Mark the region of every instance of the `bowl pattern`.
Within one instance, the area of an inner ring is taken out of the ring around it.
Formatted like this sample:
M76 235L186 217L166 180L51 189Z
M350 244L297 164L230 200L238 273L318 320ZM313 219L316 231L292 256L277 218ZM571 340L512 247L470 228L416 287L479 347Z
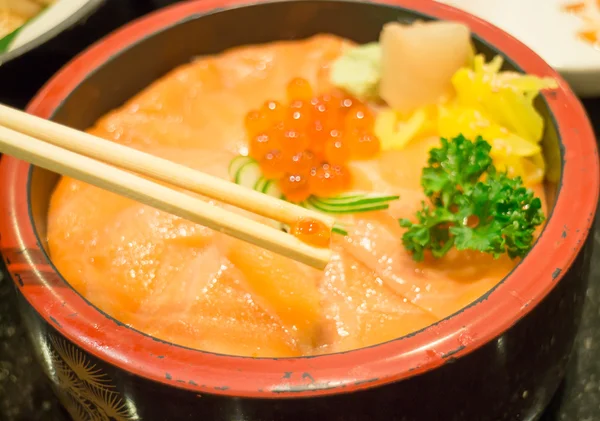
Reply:
M44 348L50 358L50 365L55 373L49 375L55 378L56 389L59 399L75 421L101 419L134 420L139 418L126 404L124 397L116 388L112 379L107 376L105 372L90 360L88 355L60 336L49 333Z
M7 268L18 290L19 306L39 358L66 408L75 420L186 420L190 419L270 421L287 420L421 420L425 421L534 419L547 404L563 376L581 314L590 257L590 233L598 199L599 182L598 155L593 133L582 107L561 78L521 43L477 18L429 0L386 0L380 4L335 0L286 1L245 5L229 0L206 0L181 3L139 20L103 40L64 68L38 95L28 111L82 130L169 70L199 54L215 53L236 45L307 36L326 31L364 42L375 40L383 22L438 18L464 21L473 28L477 49L488 56L507 51L507 68L558 78L560 88L537 103L547 123L543 144L548 163L555 171L549 175L548 194L554 204L551 217L535 248L500 285L462 311L415 334L379 345L341 354L292 359L255 359L218 355L176 346L139 333L96 309L68 285L49 260L45 240L46 210L58 176L8 157L0 165L1 188L7 205L0 210L0 245Z

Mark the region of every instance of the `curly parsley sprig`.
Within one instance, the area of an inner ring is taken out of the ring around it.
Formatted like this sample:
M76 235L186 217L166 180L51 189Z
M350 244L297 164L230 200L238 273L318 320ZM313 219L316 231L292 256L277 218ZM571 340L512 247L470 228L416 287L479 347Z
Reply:
M423 169L421 183L431 203L424 203L416 215L417 223L407 219L400 220L401 226L407 228L402 239L405 248L412 252L414 260L423 261L425 250L430 250L434 257L441 258L453 247L459 250L476 250L491 254L496 258L505 253L512 258L524 256L532 246L535 230L544 220L540 199L534 196L532 191L524 187L520 177L511 178L494 168L490 154L491 146L479 136L473 143L461 135L449 141L441 138L442 147L431 149L427 167Z

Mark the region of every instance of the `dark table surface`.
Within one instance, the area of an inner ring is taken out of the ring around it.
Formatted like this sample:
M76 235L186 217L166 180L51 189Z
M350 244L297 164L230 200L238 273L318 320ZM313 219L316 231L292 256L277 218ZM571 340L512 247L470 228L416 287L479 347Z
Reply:
M42 372L33 357L25 330L19 319L15 303L15 292L11 281L0 274L0 345L0 421L64 421L69 420L56 401ZM0 67L0 101L16 106L23 107L44 82L61 66L77 53L102 36L115 28L136 17L173 2L173 0L105 0L98 10L86 20L25 57ZM568 373L560 389L544 415L541 421L600 421L600 223L594 234L595 250L592 259L592 267L583 318ZM598 134L600 134L600 98L583 101Z

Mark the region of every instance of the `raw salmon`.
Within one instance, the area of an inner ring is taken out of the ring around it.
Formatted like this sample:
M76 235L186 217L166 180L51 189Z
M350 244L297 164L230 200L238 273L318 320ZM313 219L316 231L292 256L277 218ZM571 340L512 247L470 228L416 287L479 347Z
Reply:
M69 178L62 178L53 194L48 215L48 240L52 259L69 283L99 308L132 327L166 341L194 348L233 355L282 357L344 351L391 340L431 324L460 309L490 289L511 270L515 262L474 253L451 253L441 261L416 263L400 244L402 232L396 218L412 216L424 198L419 183L420 171L426 162L428 150L439 142L434 138L417 141L400 152L385 152L376 159L351 164L354 188L401 195L388 211L349 217L353 227L348 237L334 240L334 257L324 273L160 211ZM284 99L286 84L294 77L304 77L321 92L329 88L328 74L330 65L351 43L330 35L320 35L308 39L237 48L216 56L202 57L167 74L117 110L104 116L90 129L91 133L226 179L229 160L247 148L243 125L244 114L271 99Z

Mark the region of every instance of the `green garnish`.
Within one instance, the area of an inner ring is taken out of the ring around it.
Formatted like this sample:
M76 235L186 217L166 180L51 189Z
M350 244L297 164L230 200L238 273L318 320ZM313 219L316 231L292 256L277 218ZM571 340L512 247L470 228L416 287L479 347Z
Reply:
M389 206L389 202L399 199L399 196L383 196L375 194L365 193L349 193L338 196L327 198L322 198L314 196L309 197L302 205L308 208L326 213L335 214L343 214L368 212L387 209Z
M397 200L400 196L384 196L370 193L358 192L352 192L333 197L324 198L312 196L298 205L311 209L331 214L344 214L368 212L387 209L391 201ZM235 183L278 198L285 199L274 180L268 180L262 176L258 162L251 157L239 156L232 160L229 166L229 174ZM338 232L344 231L342 228L338 227Z
M432 204L423 203L422 208L416 215L418 222L414 223L407 219L400 220L401 227L408 228L402 238L405 248L413 253L414 260L423 261L425 250L430 250L434 257L441 258L453 247L459 250L475 250L491 254L496 258L506 252L511 258L522 257L532 248L535 230L544 220L541 201L532 191L524 187L520 177L511 178L505 173L498 172L493 165L490 155L491 146L479 136L474 143L460 135L450 141L441 138L442 147L431 149L427 167L423 169L421 183Z
M358 98L365 99L377 99L379 84L381 76L381 45L377 42L373 42L367 44L355 46L345 51L343 55L333 62L330 75L332 83L336 86L345 90Z

